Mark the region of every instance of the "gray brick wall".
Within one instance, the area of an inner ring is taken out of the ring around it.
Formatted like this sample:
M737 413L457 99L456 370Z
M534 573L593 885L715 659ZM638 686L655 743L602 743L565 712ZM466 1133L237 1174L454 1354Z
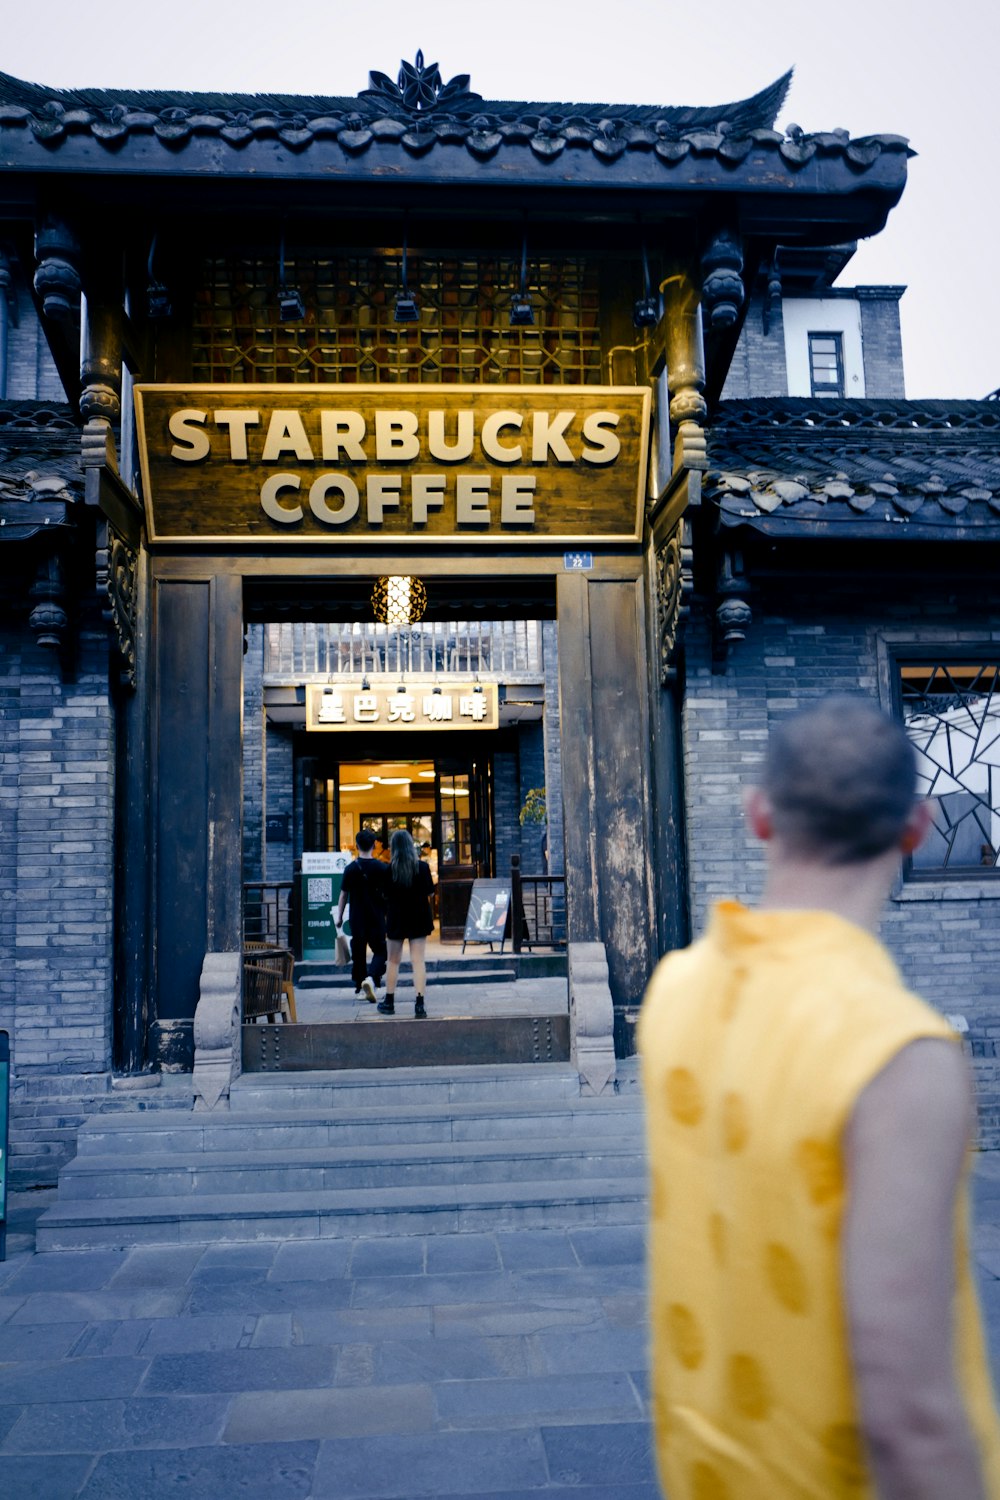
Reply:
M28 288L20 272L16 270L14 280L14 309L8 325L8 372L6 400L26 400L65 401L67 397L61 383Z
M860 306L866 394L868 398L905 398L905 393L899 302L903 287L871 287L857 289Z
M111 1061L112 987L113 723L107 690L107 637L97 621L82 625L74 680L62 680L55 654L41 649L18 628L5 629L0 640L0 965L0 1025L10 1033L12 1057L11 1171L15 1183L53 1180L59 1164L74 1150L75 1130L67 1116L83 1108L83 1101L106 1092ZM38 1100L54 1093L63 1101L59 1109L41 1109Z
M824 585L821 604L809 587L787 590L779 583L759 587L753 599L755 621L721 676L711 675L709 621L697 604L692 611L687 648L688 679L684 713L684 748L692 919L694 932L703 929L710 902L726 895L752 901L759 895L764 871L763 851L746 829L741 812L741 790L755 780L770 726L803 704L834 691L861 691L877 699L879 643L889 637L926 643L932 659L945 644L1000 637L988 593L965 584L923 606L915 602L916 591L893 599L890 585L882 585L877 596L871 588ZM943 1011L964 1013L975 1030L1000 1014L1000 882L966 883L943 879L930 885L906 885L888 907L882 932L908 983Z
M723 391L723 399L742 399L786 396L788 391L783 322L780 306L771 310L767 333L764 332L764 298L759 293L751 299Z

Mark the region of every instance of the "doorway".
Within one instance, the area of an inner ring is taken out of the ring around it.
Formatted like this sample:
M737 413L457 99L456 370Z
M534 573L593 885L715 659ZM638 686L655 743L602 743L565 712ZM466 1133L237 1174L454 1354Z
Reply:
M437 889L436 910L440 942L462 943L473 881L497 874L493 786L493 754L481 747L457 753L451 743L444 752L416 760L318 756L313 753L299 755L304 852L354 851L357 834L363 827L376 834L377 854L388 853L391 834L400 827L409 831L431 867Z

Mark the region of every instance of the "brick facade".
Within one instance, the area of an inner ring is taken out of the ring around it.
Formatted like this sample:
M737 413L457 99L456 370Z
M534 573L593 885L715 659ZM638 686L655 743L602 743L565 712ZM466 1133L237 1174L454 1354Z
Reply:
M75 1130L71 1122L88 1101L107 1092L111 1065L113 809L113 716L108 697L107 636L101 622L85 617L79 633L76 668L62 675L56 653L39 648L22 630L5 628L0 643L0 951L0 1026L10 1033L12 1059L11 1176L14 1184L54 1180L59 1164L72 1153Z
M1000 639L994 604L988 589L956 584L915 603L919 590L882 586L878 598L861 585L824 585L821 605L808 585L781 579L760 585L753 596L754 622L720 675L712 674L710 624L706 611L694 606L686 639L687 678L684 711L684 759L692 931L703 930L711 902L728 895L751 903L759 897L764 875L763 849L748 832L741 813L742 791L755 781L769 732L782 717L831 692L860 692L880 701L880 667L896 644L926 644L930 659L957 646ZM900 883L887 908L881 932L907 983L945 1014L965 1016L969 1029L966 1045L976 1060L982 1144L1000 1144L1000 876L984 874L983 880L946 878Z

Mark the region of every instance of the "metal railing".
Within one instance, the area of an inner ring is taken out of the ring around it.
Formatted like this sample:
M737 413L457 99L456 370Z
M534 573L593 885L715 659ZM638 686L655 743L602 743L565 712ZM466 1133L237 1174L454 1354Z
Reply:
M264 669L265 677L359 675L369 672L399 672L417 675L477 675L486 679L538 679L544 670L542 624L539 620L477 621L435 621L409 627L357 622L270 622L264 626Z
M511 926L512 948L515 954L538 947L563 948L567 945L566 898L566 881L563 875L526 875L521 872L519 854L511 857Z

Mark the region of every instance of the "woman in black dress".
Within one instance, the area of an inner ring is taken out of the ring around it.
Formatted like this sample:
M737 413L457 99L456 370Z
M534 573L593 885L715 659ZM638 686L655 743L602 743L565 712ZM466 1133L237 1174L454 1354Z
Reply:
M418 1019L426 1018L424 995L426 981L425 940L434 927L429 903L433 890L433 880L427 863L421 859L413 839L406 829L395 830L390 838L391 874L387 900L386 931L388 957L385 999L376 1006L381 1014L395 1015L394 995L404 940L409 941L416 993L414 1015Z

